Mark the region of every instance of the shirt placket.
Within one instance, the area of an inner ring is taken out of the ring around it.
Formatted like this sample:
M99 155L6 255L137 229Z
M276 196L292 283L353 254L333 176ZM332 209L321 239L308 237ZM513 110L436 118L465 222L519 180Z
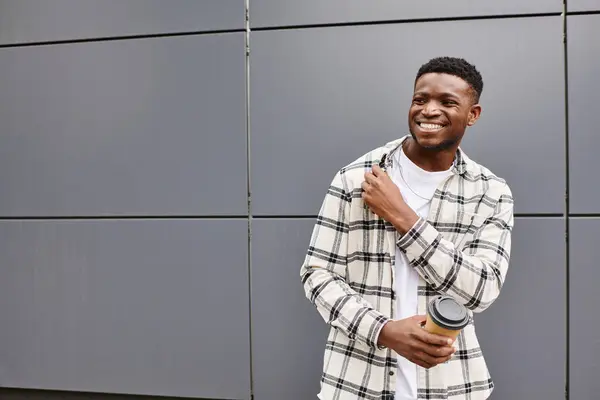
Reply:
M397 297L395 286L396 275L395 266L396 244L398 238L398 234L392 224L386 221L385 220L384 228L390 260L391 276L391 290L392 296L390 296L390 318L393 320L396 312L396 295ZM387 380L388 384L386 389L393 394L396 388L397 363L389 367L385 372L388 378ZM381 160L380 166L389 176L392 166L392 158L388 154L386 160L385 158ZM388 349L388 354L392 355L393 350Z

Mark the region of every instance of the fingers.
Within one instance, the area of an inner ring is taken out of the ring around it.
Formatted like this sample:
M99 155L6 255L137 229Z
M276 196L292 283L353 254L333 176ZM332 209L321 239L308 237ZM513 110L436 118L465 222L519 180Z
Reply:
M445 359L450 357L454 354L455 350L454 348L450 346L452 343L452 339L442 336L429 333L418 327L413 334L415 339L414 347L420 354L424 354L431 358L424 361L431 362L435 359Z
M377 165L373 165L371 171L372 172L365 173L370 175L375 179L389 179L387 174L382 168Z
M417 342L415 346L414 358L419 362L416 363L426 368L430 368L442 363L444 363L451 359L456 350L454 348L447 345L442 346L432 345L421 342Z
M415 357L411 357L407 359L415 364L416 364L424 368L428 369L432 367L433 366Z
M451 338L435 334L430 333L422 329L415 332L415 333L421 341L431 345L444 346L448 346L454 342Z
M420 325L426 321L426 315L416 315L409 318L412 320L416 323Z
M365 173L365 179L369 181L371 183L381 177L386 177L387 175L385 171L382 168L375 164L374 166L373 164L371 171Z
M382 174L384 174L384 171L376 164L375 163L372 167L372 173L377 177Z
M433 357L442 358L451 357L455 352L456 351L454 347L448 346L439 347L433 346L428 346L424 348L424 352L429 355Z
M364 174L364 178L367 183L371 185L377 185L382 183L381 178L386 179L383 177L387 177L387 174L377 165L373 165L372 169L371 171Z
M455 351L454 347L447 345L443 345L441 346L428 344L417 340L414 345L415 349L426 354L432 357L447 357L452 355Z

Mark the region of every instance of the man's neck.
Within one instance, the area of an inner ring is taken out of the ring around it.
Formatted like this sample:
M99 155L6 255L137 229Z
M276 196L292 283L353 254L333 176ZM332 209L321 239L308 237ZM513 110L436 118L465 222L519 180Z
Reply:
M432 172L449 170L454 160L457 148L454 147L442 150L430 150L423 148L416 143L412 137L408 137L405 141L402 146L405 154L412 162L424 170Z

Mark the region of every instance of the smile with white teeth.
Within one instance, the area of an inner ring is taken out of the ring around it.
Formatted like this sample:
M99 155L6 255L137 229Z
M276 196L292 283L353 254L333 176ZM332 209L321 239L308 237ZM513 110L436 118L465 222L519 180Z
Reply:
M419 123L419 127L420 126L422 130L427 131L437 131L443 128L444 127L443 125L426 123Z

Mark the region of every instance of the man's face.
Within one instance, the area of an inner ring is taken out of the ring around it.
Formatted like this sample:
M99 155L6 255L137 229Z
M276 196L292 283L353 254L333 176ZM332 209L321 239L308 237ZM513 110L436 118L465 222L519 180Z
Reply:
M457 76L441 73L428 73L421 76L416 82L411 106L409 110L409 129L414 139L421 147L431 150L443 150L458 146L464 134L466 127L474 124L481 114L481 108L478 104L474 104L474 93L469 84Z

